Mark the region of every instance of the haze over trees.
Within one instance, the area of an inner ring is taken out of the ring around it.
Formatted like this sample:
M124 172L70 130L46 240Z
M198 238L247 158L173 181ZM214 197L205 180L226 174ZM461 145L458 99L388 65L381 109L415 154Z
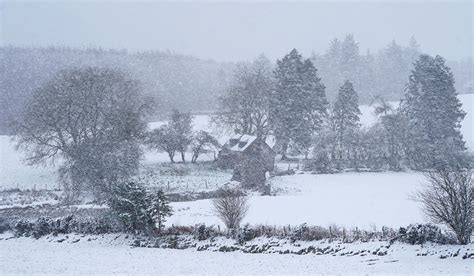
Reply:
M194 57L159 51L131 52L124 50L107 50L98 48L86 49L78 49L62 47L32 48L8 46L0 48L0 119L0 132L12 134L13 130L8 127L11 121L16 118L34 91L54 76L60 70L73 68L96 67L112 68L120 71L132 78L140 81L144 95L150 100L154 100L153 108L146 118L150 121L161 119L175 108L185 111L207 111L216 109L218 97L229 81L229 77L234 65L229 63L198 59Z
M62 47L32 48L6 46L0 48L0 110L0 133L10 134L14 131L9 127L13 119L17 118L25 103L31 96L33 91L51 78L61 69L88 67L93 66L114 68L141 82L144 94L156 101L153 109L147 120L163 119L174 107L183 111L200 112L211 112L219 109L219 97L225 94L233 82L236 64L213 61L161 51L129 52L123 50L77 49ZM375 96L382 96L388 101L399 100L403 95L407 76L418 54L423 53L423 48L414 39L406 46L393 41L382 49L370 51L360 48L356 37L349 35L342 39L336 39L328 45L328 50L323 53L315 53L311 58L313 64L318 70L318 74L326 88L325 92L329 101L334 101L340 87L345 80L350 80L358 91L360 104L369 104ZM456 78L455 88L458 93L472 93L473 89L472 73L474 67L471 59L446 62ZM269 67L273 69L274 65L271 61Z

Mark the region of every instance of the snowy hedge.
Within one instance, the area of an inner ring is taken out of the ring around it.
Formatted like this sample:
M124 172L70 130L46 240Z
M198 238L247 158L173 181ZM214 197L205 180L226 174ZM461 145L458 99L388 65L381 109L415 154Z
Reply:
M160 235L136 236L144 238L142 242L136 245L145 244L149 245L150 240L159 239L163 242L177 245L179 240L183 238L199 241L210 240L222 237L230 238L241 244L260 238L269 238L286 239L292 243L304 241L338 241L344 243L379 241L386 241L392 243L396 241L411 244L423 244L429 242L440 244L456 244L456 239L454 235L432 224L413 224L406 227L401 227L398 231L384 226L381 230L361 230L357 228L351 229L334 226L326 227L305 225L280 227L280 226L257 225L253 226L247 224L238 230L231 233L219 227L209 226L200 224L193 226L173 226L164 228ZM114 216L106 215L95 217L78 217L70 215L54 219L41 217L33 221L22 219L0 224L3 231L12 230L15 235L38 238L50 234L54 235L71 233L90 234L127 233L126 228Z
M112 216L107 215L94 217L77 217L73 215L70 215L54 219L46 217L41 217L34 221L22 219L11 222L10 228L16 236L22 236L38 238L50 234L54 235L71 233L90 234L100 234L124 232L124 229L121 223Z

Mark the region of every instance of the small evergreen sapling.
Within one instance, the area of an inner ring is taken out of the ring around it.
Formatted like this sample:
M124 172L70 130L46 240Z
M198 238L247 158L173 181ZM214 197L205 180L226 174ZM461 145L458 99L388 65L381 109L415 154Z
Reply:
M150 195L150 199L151 205L150 203L148 211L154 223L157 227L158 232L160 233L164 227L164 222L166 222L166 218L172 215L172 209L167 198L162 190L160 190Z
M151 233L157 230L159 233L162 229L165 218L171 215L171 208L165 195L161 190L153 194L148 193L143 184L136 182L129 182L117 186L111 201L111 208L122 222L127 230L135 233L140 232Z
M135 232L146 231L151 224L151 217L147 211L147 194L144 186L136 182L128 182L117 186L111 201L111 207L128 231Z

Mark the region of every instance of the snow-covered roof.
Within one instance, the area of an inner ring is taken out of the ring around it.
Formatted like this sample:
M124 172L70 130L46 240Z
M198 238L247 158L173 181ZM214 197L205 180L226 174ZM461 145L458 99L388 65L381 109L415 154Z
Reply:
M232 135L229 139L230 140L240 140L240 139L242 135L243 134L236 134Z
M242 152L250 146L257 138L256 136L249 135L243 134L245 135L240 135L236 137L235 135L230 138L230 139L234 139L237 140L238 138L238 142L236 144L229 148L231 151L235 151Z

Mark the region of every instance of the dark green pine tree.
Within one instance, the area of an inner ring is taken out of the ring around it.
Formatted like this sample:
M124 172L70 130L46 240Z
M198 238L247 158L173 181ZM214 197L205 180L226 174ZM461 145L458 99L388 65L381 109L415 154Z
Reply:
M113 211L122 222L124 225L127 231L134 232L148 231L150 227L153 227L153 222L152 218L146 210L149 204L148 197L145 187L141 184L137 182L129 182L125 183L122 183L116 186L113 192L111 199L110 206Z
M333 131L336 133L336 159L341 161L344 157L344 153L350 150L348 147L353 141L351 136L356 134L360 124L359 122L361 113L359 108L358 95L350 81L346 80L340 89L333 107L331 121ZM340 162L338 163L338 167L340 170Z
M459 165L465 149L465 143L460 132L460 125L466 113L462 109L454 87L454 78L443 58L438 55L434 58L428 55L420 55L414 66L410 76L406 94L402 104L402 109L408 120L406 153L412 167L418 169L431 168L436 166L453 165Z
M290 142L303 153L307 154L310 145L312 141L312 135L318 130L322 123L324 117L327 113L327 102L325 94L325 87L321 84L320 79L317 75L317 70L309 59L304 61L296 49L294 49L282 59L277 61L277 67L275 71L276 84L275 89L272 94L270 105L270 119L277 141L281 148L282 158L285 159L288 147Z
M160 190L150 195L150 205L149 203L148 211L152 218L155 223L156 223L158 231L161 232L164 227L164 223L166 222L166 218L172 215L172 209L167 198L162 190Z

